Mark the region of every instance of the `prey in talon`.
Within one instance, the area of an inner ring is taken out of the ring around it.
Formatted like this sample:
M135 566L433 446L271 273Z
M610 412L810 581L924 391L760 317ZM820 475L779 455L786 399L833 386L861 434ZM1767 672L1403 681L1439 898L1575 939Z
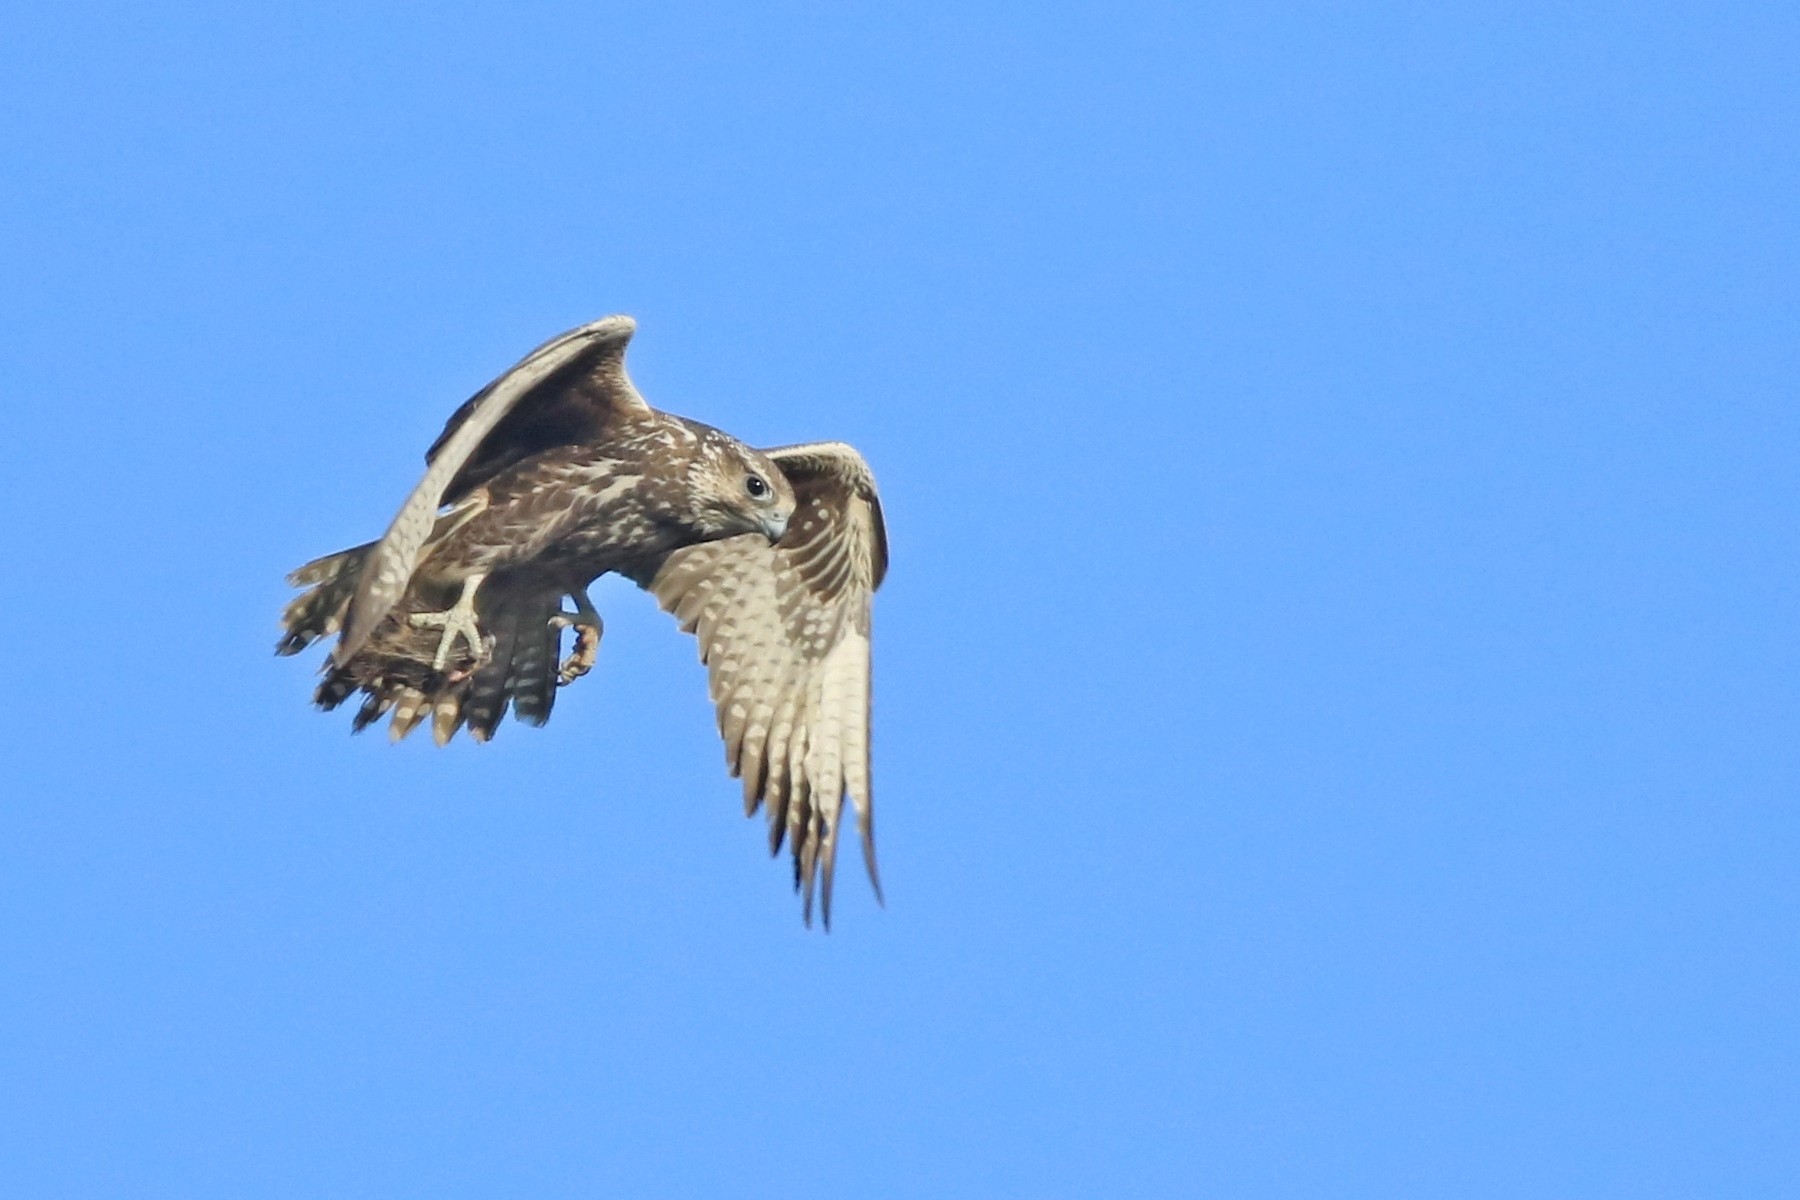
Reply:
M789 844L809 920L816 884L827 924L844 801L853 807L871 881L875 880L868 744L870 601L886 569L886 538L873 477L859 453L843 443L823 442L758 450L713 427L649 407L625 371L625 350L637 326L629 317L609 317L547 341L457 409L426 455L427 470L380 539L308 563L289 577L304 592L286 607L278 653L292 654L336 634L314 701L329 710L361 693L356 730L385 717L396 741L427 720L440 745L464 728L479 742L493 737L506 713L535 726L548 721L559 690L592 672L605 626L586 591L601 574L619 573L649 591L701 642L731 774L741 778L747 811L767 810L771 851Z
M455 606L442 612L409 614L410 625L423 628L442 627L443 633L433 657L433 669L443 671L455 641L459 636L464 639L478 663L485 657L486 643L475 614L474 597L486 575L476 573L468 576L463 582L460 597Z

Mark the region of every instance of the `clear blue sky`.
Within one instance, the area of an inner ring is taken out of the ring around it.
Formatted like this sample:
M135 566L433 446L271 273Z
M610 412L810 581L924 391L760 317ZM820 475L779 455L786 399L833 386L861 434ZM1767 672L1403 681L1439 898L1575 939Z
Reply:
M1220 5L979 5L19 6L0 19L0 360L6 379L0 881L0 1194L80 1197L1792 1196L1800 1193L1800 415L1799 18L1791 4ZM286 569L383 528L447 412L535 342L610 311L639 317L634 373L652 402L766 444L841 437L867 453L887 499L894 567L876 606L876 770L887 909L848 874L830 937L811 931L722 768L694 646L639 592L606 585L603 660L540 731L509 724L492 746L389 745L308 708L312 665L271 656Z

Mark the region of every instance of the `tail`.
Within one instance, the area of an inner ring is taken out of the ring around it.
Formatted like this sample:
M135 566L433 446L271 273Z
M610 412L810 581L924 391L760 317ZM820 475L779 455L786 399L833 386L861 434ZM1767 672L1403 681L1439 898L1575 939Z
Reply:
M391 712L390 737L399 741L429 717L435 741L446 743L464 724L478 741L490 740L510 705L520 720L539 726L549 720L559 680L561 594L524 589L496 578L478 596L478 619L490 647L485 661L471 671L469 659L442 672L431 667L437 631L409 631L402 619L376 636L343 665L327 664L313 699L321 709L334 710L361 691L363 700L352 721L356 733ZM289 583L309 588L282 613L283 636L276 648L278 655L292 655L341 629L363 570L375 545L370 543L310 562L289 575ZM418 606L419 598L409 595L404 607Z
M551 623L560 610L561 596L536 593L501 593L481 617L483 627L494 639L490 658L474 672L460 712L472 736L481 741L489 740L510 704L519 720L541 727L549 718L557 689L561 627Z
M319 639L335 633L341 628L364 565L376 543L367 543L308 563L289 574L287 582L292 586L310 588L286 607L282 617L284 635L276 646L276 654L283 656L294 655Z

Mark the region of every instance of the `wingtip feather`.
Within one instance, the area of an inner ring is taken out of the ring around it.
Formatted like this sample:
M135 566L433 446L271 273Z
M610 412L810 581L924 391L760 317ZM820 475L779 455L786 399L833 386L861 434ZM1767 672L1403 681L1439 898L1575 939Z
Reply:
M885 899L872 847L865 847L865 867L875 897L879 906L885 909Z

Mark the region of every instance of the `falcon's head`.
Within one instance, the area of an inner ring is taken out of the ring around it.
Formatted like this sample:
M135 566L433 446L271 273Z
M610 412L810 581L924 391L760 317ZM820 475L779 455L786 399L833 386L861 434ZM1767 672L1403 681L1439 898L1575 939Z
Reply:
M791 485L780 469L765 456L721 431L705 428L700 437L699 450L687 472L692 521L698 532L715 538L747 533L761 533L773 544L781 539L797 504Z

